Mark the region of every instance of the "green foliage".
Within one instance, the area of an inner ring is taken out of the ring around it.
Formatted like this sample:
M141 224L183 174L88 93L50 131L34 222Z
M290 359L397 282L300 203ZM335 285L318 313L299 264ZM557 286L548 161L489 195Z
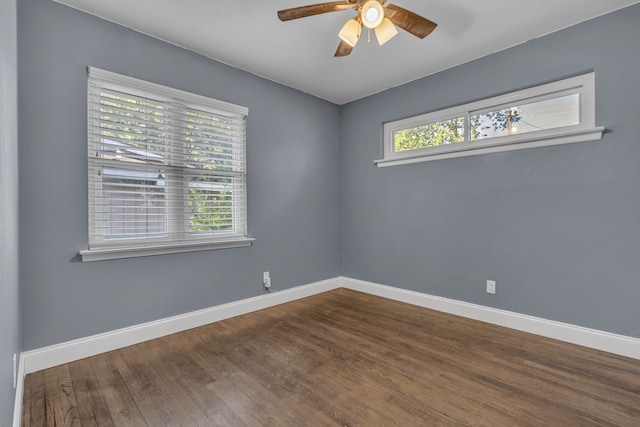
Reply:
M231 231L233 227L232 193L230 189L230 180L222 178L213 178L195 177L190 180L195 184L204 183L205 187L200 187L190 186L188 199L189 213L189 230L193 233L209 233L219 231ZM211 188L207 188L207 184L211 184Z
M100 116L101 127L100 136L125 144L129 148L155 153L157 162L165 162L165 157L167 132L165 125L164 105L160 102L111 93L101 93ZM182 140L171 146L173 153L185 153L186 157L183 165L184 169L198 169L202 171L233 171L233 130L228 120L202 111L187 109ZM232 184L230 178L203 176L194 176L189 181L188 199L189 231L193 233L212 233L218 231L231 231L233 227ZM143 162L149 161L136 151L121 155L121 160ZM153 190L153 183L150 188L144 188L147 193Z
M101 93L101 99L100 117L101 123L101 136L111 138L137 148L148 148L148 144L158 144L164 137L164 108L162 104L149 101L130 98L109 93Z
M188 159L189 163L193 163L196 167L209 170L217 170L232 171L232 165L233 155L232 148L233 144L232 129L230 125L225 121L213 115L207 113L194 110L190 110L186 112L187 118L187 127L185 136L186 140L186 148L189 154Z
M488 137L491 131L494 135L499 134L505 131L510 132L512 125L516 124L522 118L517 107L513 107L471 116L471 140L483 139Z
M453 119L396 131L393 137L394 151L398 152L416 149L426 147L430 147L450 144L464 141L464 117Z
M465 122L464 116L452 119L395 131L393 135L393 148L395 152L399 152L427 147L432 147L464 142ZM472 141L492 136L511 129L511 126L519 121L521 117L517 108L506 108L504 109L471 116L470 137Z

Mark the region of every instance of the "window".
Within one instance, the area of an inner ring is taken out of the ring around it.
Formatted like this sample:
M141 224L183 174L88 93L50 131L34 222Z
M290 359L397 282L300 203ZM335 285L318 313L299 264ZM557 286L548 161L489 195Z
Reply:
M384 124L384 158L375 162L379 166L385 166L527 148L599 139L604 129L595 127L595 80L593 72L579 76L467 104L443 110Z
M81 253L83 261L88 261L250 245L253 239L247 238L246 207L245 130L246 108L203 97L90 67L88 83L88 96L89 248Z

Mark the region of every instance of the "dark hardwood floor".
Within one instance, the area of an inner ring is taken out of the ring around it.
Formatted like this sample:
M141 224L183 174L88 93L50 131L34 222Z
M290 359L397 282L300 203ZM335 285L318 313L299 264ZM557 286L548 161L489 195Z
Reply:
M640 361L556 341L352 291L341 289L30 374L25 379L23 426L495 426L640 426Z

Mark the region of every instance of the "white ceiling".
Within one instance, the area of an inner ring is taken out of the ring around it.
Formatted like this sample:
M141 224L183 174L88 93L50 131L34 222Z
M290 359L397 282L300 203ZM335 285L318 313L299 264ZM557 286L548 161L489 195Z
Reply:
M345 22L356 14L353 10L328 13L287 22L279 21L276 12L281 9L323 2L319 0L55 0L62 3L201 54L219 61L338 104L343 104L527 41L603 14L640 2L634 0L388 0L438 23L436 30L423 41L401 30L397 36L381 47L376 43L373 33L369 44L365 32L350 56L339 58L332 57L339 42L337 34Z

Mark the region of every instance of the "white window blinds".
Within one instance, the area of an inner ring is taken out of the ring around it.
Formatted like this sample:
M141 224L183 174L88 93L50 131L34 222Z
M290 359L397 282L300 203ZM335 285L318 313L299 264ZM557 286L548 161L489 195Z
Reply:
M89 249L133 247L154 247L204 243L247 238L246 209L245 121L248 110L245 108L90 67L88 88Z

